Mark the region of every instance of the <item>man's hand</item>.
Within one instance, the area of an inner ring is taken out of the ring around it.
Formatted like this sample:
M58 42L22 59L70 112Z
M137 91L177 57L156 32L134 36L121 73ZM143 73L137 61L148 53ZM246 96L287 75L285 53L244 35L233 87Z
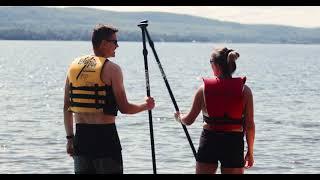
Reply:
M74 152L73 141L73 137L72 139L68 139L67 141L66 150L67 148L67 153L71 156L73 156Z

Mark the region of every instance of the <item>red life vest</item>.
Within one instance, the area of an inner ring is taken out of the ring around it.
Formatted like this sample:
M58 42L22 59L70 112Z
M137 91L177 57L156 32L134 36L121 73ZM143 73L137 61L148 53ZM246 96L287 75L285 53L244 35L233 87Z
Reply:
M229 78L225 79L219 78L203 78L204 84L204 93L206 105L207 110L209 117L204 116L204 121L209 124L213 125L213 129L217 131L229 131L233 129L241 129L243 126L243 94L242 96L243 88L247 77L239 77L237 78Z

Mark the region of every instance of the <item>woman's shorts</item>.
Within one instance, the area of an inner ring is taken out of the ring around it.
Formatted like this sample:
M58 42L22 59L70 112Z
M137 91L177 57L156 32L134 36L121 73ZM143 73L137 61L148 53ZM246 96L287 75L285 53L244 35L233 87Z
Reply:
M197 162L218 164L218 160L221 164L221 167L228 168L240 168L244 167L244 143L243 136L244 138L243 132L219 132L211 131L203 129L200 139L199 146L196 158Z

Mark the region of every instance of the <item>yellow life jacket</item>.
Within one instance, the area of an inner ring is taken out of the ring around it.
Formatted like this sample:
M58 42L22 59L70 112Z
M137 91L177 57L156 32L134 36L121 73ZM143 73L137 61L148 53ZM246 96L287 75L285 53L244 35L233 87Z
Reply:
M118 110L116 102L113 94L112 87L104 83L101 79L101 72L105 63L109 61L105 58L92 55L89 55L76 58L71 64L68 71L69 86L70 88L69 93L69 97L70 104L69 111L76 112L105 112L103 113L116 116Z

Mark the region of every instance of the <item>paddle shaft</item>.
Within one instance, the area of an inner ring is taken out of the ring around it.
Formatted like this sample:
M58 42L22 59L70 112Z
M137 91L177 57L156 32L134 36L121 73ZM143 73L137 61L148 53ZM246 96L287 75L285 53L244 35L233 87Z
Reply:
M140 26L142 30L143 49L144 61L145 70L146 86L147 95L149 98L150 94L150 89L149 78L148 67L148 63L147 56L148 52L146 48L145 30L145 28L143 28ZM149 122L150 135L151 145L152 155L153 169L153 173L157 175L156 166L155 152L154 143L153 128L152 115L152 111L150 110L148 110Z

